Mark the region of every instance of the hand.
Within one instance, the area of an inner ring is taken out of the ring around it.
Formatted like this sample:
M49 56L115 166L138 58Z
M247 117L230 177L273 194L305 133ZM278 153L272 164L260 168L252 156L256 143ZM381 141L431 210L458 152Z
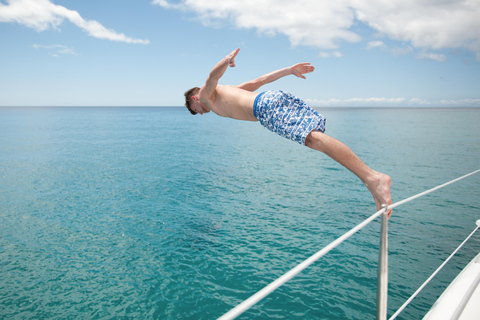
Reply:
M235 50L230 54L226 57L227 64L231 67L235 67L235 64L234 59L238 53L240 49L238 48Z
M304 79L306 79L306 77L302 75L304 74L313 72L315 68L309 63L300 63L291 67L292 74L293 74L298 77Z

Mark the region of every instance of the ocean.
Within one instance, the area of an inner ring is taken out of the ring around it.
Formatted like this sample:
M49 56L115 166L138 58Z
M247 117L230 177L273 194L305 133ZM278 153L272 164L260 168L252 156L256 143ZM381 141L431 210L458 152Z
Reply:
M0 108L0 319L211 319L217 318L377 211L371 195L354 175L323 154L273 134L257 123L236 121L212 115L192 116L183 108ZM480 108L325 108L319 111L327 118L326 133L346 143L371 167L392 176L392 201L398 201L451 180L480 168ZM480 173L395 209L389 223L389 283L388 316L392 315L473 230L480 215ZM239 319L375 319L376 282L380 221L376 220L242 315ZM451 280L480 251L480 232L471 239L397 319L421 319Z

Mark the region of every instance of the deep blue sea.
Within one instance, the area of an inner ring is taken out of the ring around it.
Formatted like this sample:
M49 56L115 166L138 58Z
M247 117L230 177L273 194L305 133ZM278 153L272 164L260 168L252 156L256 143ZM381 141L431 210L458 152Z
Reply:
M277 136L256 123L231 120L214 115L192 116L183 108L0 108L0 319L215 319L377 211L371 195L354 175L323 154ZM392 201L399 201L480 168L480 109L328 108L319 111L327 118L326 133L346 143L371 167L392 176ZM480 173L395 209L389 223L389 286L388 315L392 315L474 229L476 220L480 218ZM374 319L380 221L375 221L242 315L239 319ZM479 231L397 319L421 319L451 280L480 250Z

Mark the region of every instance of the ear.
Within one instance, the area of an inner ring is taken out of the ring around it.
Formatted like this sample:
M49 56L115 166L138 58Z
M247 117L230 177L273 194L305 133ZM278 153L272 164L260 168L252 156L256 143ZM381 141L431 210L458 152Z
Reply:
M193 96L192 94L191 99L198 103L199 101L198 96L194 95Z

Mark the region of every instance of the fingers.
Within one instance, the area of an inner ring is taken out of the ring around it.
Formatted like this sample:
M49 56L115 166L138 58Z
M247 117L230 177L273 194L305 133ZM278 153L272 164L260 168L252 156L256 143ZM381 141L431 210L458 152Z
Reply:
M314 71L315 70L314 66L309 63L301 63L300 66L302 70L302 73L309 73Z
M237 49L233 51L230 55L231 57L230 56L229 66L231 67L235 67L235 64L234 59L238 53L240 49L238 47Z
M306 77L302 75L304 74L314 72L315 68L309 63L299 63L291 67L292 73L299 78L304 79L306 79Z
M315 70L314 66L309 63L299 63L295 65L294 65L292 69L294 70L294 74L298 77L304 79L306 78L301 75L303 74L310 73L314 71Z

